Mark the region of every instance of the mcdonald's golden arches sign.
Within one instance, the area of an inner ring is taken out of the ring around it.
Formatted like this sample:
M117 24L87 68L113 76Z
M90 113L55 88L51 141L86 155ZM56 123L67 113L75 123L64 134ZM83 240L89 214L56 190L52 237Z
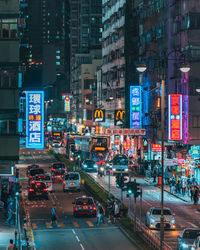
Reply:
M95 110L94 111L94 121L97 122L105 122L105 110L103 109L97 109Z
M118 126L123 124L123 120L125 117L125 110L115 110L114 117L114 122L115 126Z

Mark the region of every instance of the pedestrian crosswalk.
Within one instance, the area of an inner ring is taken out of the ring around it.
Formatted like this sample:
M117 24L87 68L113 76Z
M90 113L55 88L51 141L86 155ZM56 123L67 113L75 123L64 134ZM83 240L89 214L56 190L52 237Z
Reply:
M98 227L97 223L93 221L87 220L88 221L83 221L77 222L79 221L63 222L61 221L60 223L58 220L58 226L54 225L53 228L65 228L69 229L74 228L93 228ZM43 220L45 221L39 221L33 222L31 223L32 227L33 230L42 229L48 229L52 228L51 225L51 220L47 221ZM109 224L105 222L106 223L102 223L98 226L109 227L110 225L114 226L111 224Z

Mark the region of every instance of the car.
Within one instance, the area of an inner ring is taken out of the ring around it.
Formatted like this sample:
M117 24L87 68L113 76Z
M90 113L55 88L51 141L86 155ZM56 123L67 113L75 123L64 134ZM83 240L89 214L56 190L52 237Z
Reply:
M93 171L97 172L98 166L95 161L88 159L86 159L82 164L82 170L87 171Z
M83 196L81 197L76 198L75 202L73 202L73 213L74 217L76 217L81 215L94 216L95 218L96 214L97 208L94 201L92 197Z
M51 167L51 172L58 170L65 170L66 172L67 168L66 170L66 165L62 162L56 162L52 164Z
M53 182L60 181L58 182L63 182L63 177L66 172L66 168L65 164L61 162L56 162L58 163L53 163L51 167L51 171L52 179Z
M192 247L190 248L193 250L200 250L200 236L198 236L194 242Z
M30 170L32 169L36 169L39 168L39 165L33 164L31 165L29 165L26 169L26 174L28 178L30 174Z
M153 207L147 212L146 217L146 225L151 229L160 229L160 225L161 209L160 207ZM174 229L176 228L175 223L175 218L170 209L169 208L165 208L163 209L164 217L164 228L167 229Z
M178 248L179 250L192 249L190 250L195 249L195 247L194 242L199 235L200 233L200 228L185 228L180 235L180 236L176 237L178 238Z
M63 178L63 192L70 190L76 190L80 191L81 190L80 186L81 182L80 174L77 172L70 172L66 174L65 174Z
M31 183L34 183L36 181L43 181L46 185L49 192L53 192L52 177L50 174L44 174L38 175L38 174L34 176L33 177L31 181Z
M62 145L62 141L60 140L52 140L51 145L53 147L61 147Z
M45 173L44 169L40 168L32 168L34 169L30 169L29 176L28 184L29 182L29 185L31 181L35 175L41 175Z
M41 181L37 181L35 182L30 184L30 186L28 188L28 198L29 200L33 200L35 198L41 198L48 199L48 188L47 188L45 183Z

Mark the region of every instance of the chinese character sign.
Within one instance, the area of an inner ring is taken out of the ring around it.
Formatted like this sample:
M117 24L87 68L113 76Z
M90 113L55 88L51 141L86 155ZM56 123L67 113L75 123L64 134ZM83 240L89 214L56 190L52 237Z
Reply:
M71 107L70 106L71 104L72 94L63 93L62 96L63 101L64 99L64 111L67 112L71 111Z
M168 112L169 110L168 119L168 128L169 126L168 135L168 139L171 140L182 140L182 95L174 94L168 96Z
M42 91L27 91L26 94L26 148L30 148L41 149L44 147L44 92Z
M130 128L140 128L141 126L141 86L131 86L130 89Z

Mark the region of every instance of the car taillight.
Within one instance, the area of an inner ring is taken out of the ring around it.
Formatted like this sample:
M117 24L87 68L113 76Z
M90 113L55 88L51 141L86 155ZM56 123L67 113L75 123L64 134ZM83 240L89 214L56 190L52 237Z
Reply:
M31 183L34 183L34 180L32 180Z
M76 206L75 211L78 211L78 208Z
M40 183L36 183L36 186L40 186L42 184Z
M57 178L61 178L61 176L57 176Z
M52 167L52 171L55 171L54 167L53 169Z
M66 184L66 181L63 181L63 184Z
M32 176L29 176L29 178L32 178Z
M30 172L30 170L27 171Z
M52 185L52 182L51 182L49 183L48 184L48 185Z
M93 207L93 210L96 210L96 207Z
M33 192L35 190L33 189L29 189L30 192Z
M47 191L49 190L46 188L42 190Z

